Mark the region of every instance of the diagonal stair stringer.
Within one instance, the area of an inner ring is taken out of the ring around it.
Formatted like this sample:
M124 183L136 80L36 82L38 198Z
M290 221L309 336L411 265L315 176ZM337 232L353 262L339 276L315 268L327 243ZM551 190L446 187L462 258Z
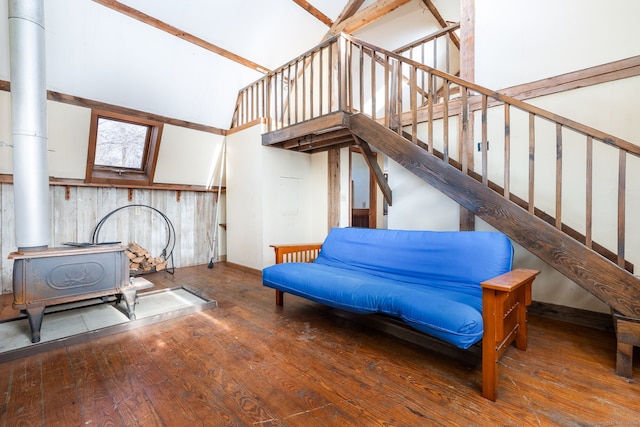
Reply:
M347 116L348 126L352 133L376 148L393 160L458 203L495 228L506 234L513 240L623 315L640 319L640 279L526 210L455 168L443 162L435 156L363 114L358 113Z

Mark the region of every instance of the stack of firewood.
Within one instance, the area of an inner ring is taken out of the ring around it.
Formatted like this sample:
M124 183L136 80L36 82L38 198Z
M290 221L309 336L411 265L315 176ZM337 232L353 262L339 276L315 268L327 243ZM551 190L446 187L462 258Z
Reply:
M134 242L129 242L128 249L124 251L130 262L130 272L134 274L156 271L160 271L166 268L168 262L162 256L154 257L145 248Z

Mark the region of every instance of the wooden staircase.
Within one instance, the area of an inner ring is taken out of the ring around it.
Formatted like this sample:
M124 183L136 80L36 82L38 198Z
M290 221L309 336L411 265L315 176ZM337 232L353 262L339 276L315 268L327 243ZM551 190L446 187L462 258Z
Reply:
M444 163L438 155L431 153L362 113L341 112L286 128L286 132L276 131L263 135L263 144L302 152L313 153L337 147L369 144L497 229L606 303L622 315L640 318L640 278L608 259L615 256L600 246L601 254L586 246L548 222L525 209L517 203L497 193L494 189L463 173L454 165ZM628 269L634 268L630 263L626 263Z
M357 144L369 153L372 147L395 161L513 240L610 306L617 331L618 345L617 373L631 377L633 346L640 345L640 278L633 275L633 266L625 257L627 158L640 158L640 147L605 133L471 83L347 36L341 35L310 51L243 91L239 97L238 109L247 124L253 115L267 118L269 132L263 135L263 145L310 153ZM594 153L598 150L614 150L617 161L617 203L611 216L617 223L617 246L615 252L594 241L593 222ZM586 209L584 230L580 233L563 221L563 189L563 163L572 161L574 156L563 156L564 140L583 140L586 162ZM533 177L540 136L555 149L555 181L548 184L555 192L555 206L550 213L536 206L536 194ZM491 112L503 110L496 126L503 129L504 173L500 183L492 183L488 148ZM529 182L525 198L516 196L512 190L511 174L512 152L516 144L527 146ZM481 152L481 165L474 165L475 143L478 139ZM516 113L525 129L516 131ZM391 203L391 189L383 188L384 195ZM478 126L481 135L473 135ZM481 124L474 124L474 116Z

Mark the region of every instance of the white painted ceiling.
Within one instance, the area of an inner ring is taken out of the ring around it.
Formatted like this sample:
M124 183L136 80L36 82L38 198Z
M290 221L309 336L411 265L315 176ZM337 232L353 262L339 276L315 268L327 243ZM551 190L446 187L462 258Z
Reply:
M262 77L261 73L101 5L91 0L45 0L46 72L48 89L59 92L224 129L229 129L238 90ZM326 25L291 0L120 0L124 4L269 69L276 68L320 43L329 29ZM355 33L356 37L389 49L393 49L441 28L421 1L413 0L383 18ZM0 79L10 81L8 43L7 0L0 0ZM309 0L310 4L334 21L339 15L348 0ZM440 0L433 2L446 20L459 21L459 0ZM367 0L361 9L373 4L375 0Z

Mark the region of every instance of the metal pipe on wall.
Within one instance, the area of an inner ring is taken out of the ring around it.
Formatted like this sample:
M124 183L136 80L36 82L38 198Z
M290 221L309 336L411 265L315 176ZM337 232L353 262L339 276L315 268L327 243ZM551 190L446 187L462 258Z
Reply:
M39 249L46 248L50 242L50 215L46 107L47 99L45 65L44 0L8 0L8 13L10 45L10 69L13 157L13 175L16 243L20 250Z

